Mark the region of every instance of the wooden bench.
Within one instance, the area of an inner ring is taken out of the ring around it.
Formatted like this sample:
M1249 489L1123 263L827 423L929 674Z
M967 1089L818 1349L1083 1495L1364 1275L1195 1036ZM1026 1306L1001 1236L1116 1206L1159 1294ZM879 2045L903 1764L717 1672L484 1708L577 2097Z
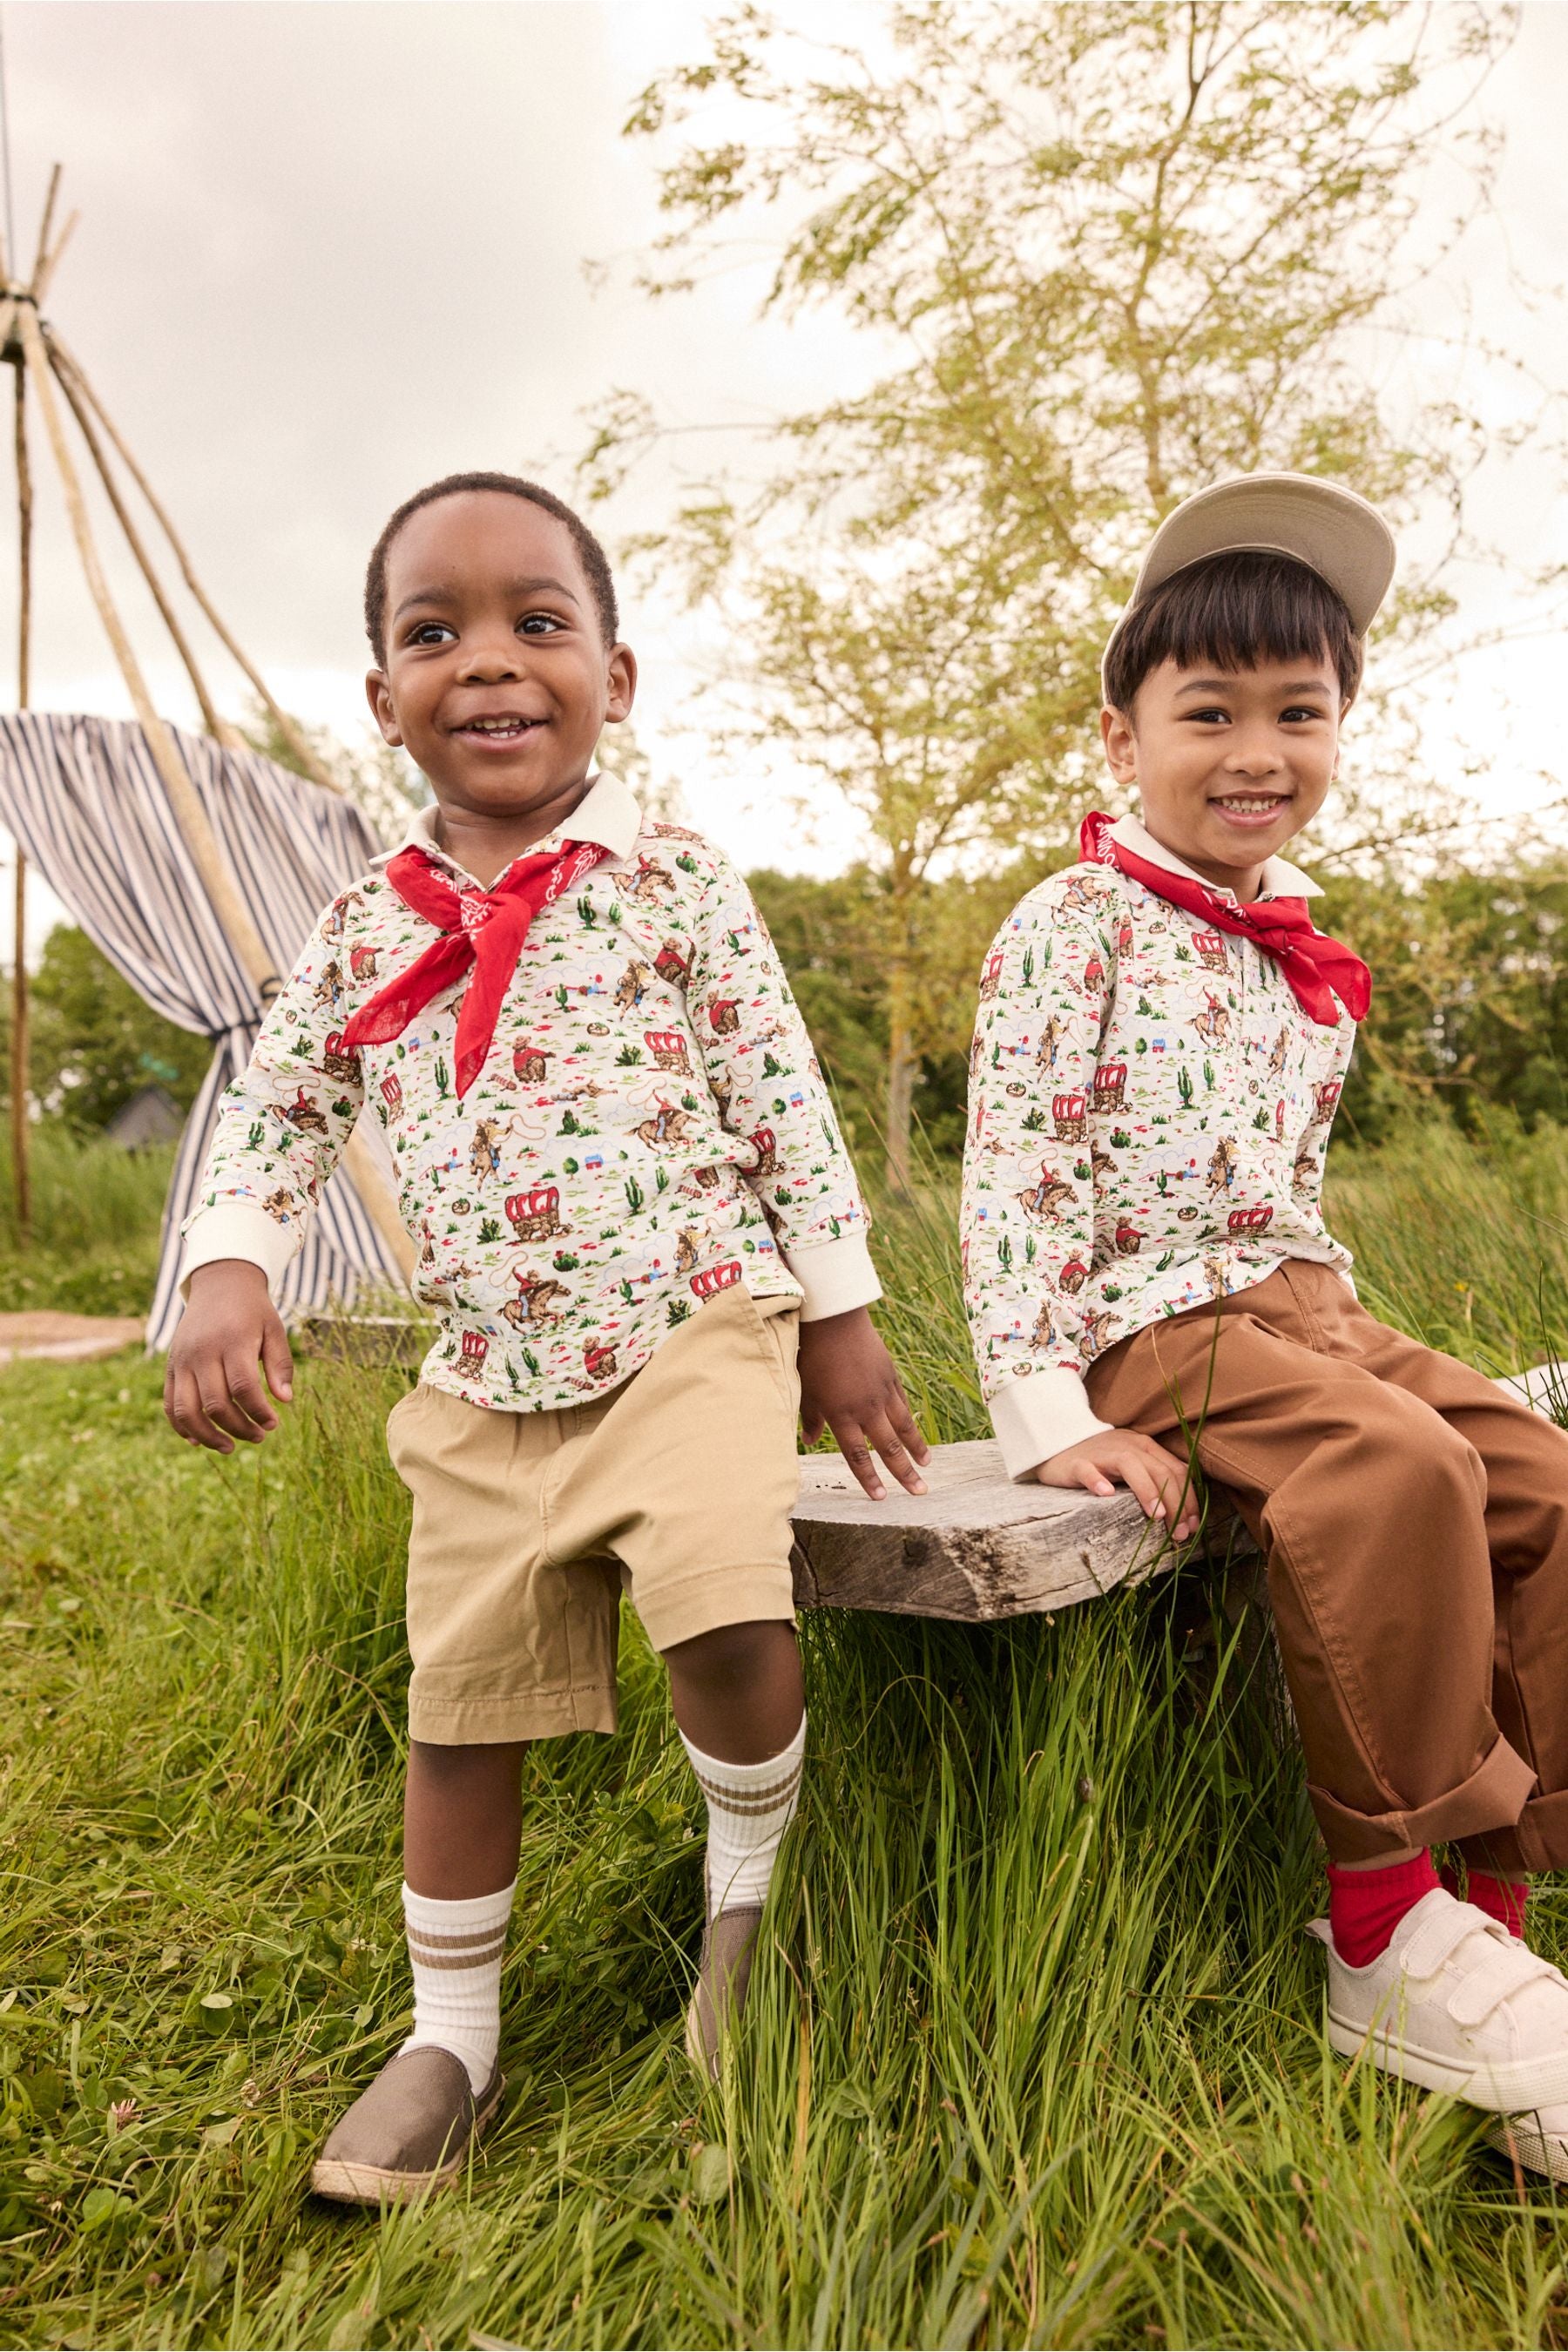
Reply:
M794 1561L796 1605L804 1609L832 1607L981 1623L1075 1606L1199 1558L1240 1570L1239 1584L1261 1598L1256 1550L1243 1524L1211 1493L1205 1524L1194 1540L1179 1548L1168 1543L1125 1491L1108 1499L1013 1482L993 1441L969 1441L933 1447L925 1496L911 1496L891 1482L883 1503L869 1500L837 1454L816 1454L803 1460ZM301 1317L294 1328L300 1351L356 1364L392 1364L416 1370L435 1327L395 1314L344 1315L335 1311ZM1548 1363L1495 1382L1545 1412L1552 1397L1568 1398L1568 1364Z
M1174 1567L1194 1555L1238 1562L1256 1553L1246 1529L1211 1494L1205 1525L1196 1540L1177 1549L1152 1528L1136 1501L1124 1491L1108 1498L1015 1483L1005 1475L999 1447L989 1440L935 1446L923 1496L912 1496L891 1483L881 1504L868 1498L838 1455L816 1454L805 1459L795 1524L795 1598L801 1608L837 1607L980 1623L1074 1606ZM1545 1365L1495 1383L1546 1412L1549 1394L1568 1390L1568 1366Z
M891 1484L883 1503L871 1501L837 1455L813 1455L803 1461L801 1497L795 1512L795 1596L801 1608L841 1607L981 1623L1075 1605L1173 1566L1199 1546L1173 1547L1151 1528L1139 1504L1125 1491L1105 1499L1010 1480L994 1441L973 1441L937 1446L925 1473L929 1492L918 1497Z

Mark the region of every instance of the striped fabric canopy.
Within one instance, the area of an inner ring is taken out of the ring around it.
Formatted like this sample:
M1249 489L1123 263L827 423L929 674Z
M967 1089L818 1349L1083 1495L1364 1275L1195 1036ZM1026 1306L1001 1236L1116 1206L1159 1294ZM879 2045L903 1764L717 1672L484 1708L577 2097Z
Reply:
M255 989L211 907L140 727L94 717L27 712L0 718L0 819L92 940L144 1000L174 1024L212 1037L216 1054L182 1138L165 1210L157 1286L146 1332L150 1348L166 1348L181 1309L177 1293L181 1223L194 1206L221 1095L247 1064L258 1027ZM170 730L242 898L281 975L292 968L318 916L334 895L360 877L381 845L360 809L253 752L227 751L211 739ZM351 1298L363 1275L401 1279L349 1178L341 1169L327 1188L305 1244L284 1276L278 1302L284 1312ZM374 1121L362 1130L380 1148Z

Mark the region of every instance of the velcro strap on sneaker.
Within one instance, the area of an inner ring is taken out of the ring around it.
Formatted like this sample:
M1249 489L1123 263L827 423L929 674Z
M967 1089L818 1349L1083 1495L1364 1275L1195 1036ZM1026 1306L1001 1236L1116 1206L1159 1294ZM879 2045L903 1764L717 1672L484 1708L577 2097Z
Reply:
M1552 1965L1526 1951L1504 1929L1500 1931L1511 1945L1513 1966L1483 1972L1479 1970L1460 1982L1446 2005L1454 2023L1465 2028L1479 2027L1502 2004L1532 1982L1559 1976Z
M1420 1980L1436 1976L1456 1949L1472 1935L1495 1929L1508 1941L1507 1932L1476 1906L1457 1903L1436 1906L1410 1937L1400 1955L1399 1965L1403 1975Z

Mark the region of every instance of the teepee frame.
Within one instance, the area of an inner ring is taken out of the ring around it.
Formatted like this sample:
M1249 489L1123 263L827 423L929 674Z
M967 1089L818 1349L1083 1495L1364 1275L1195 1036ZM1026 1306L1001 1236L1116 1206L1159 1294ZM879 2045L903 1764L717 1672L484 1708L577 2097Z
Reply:
M61 173L58 163L51 175L32 273L24 281L0 239L0 356L15 369L15 421L20 559L18 708L26 709L30 690L32 489L25 404L31 391L55 462L83 572L180 830L217 918L266 1009L282 985L180 758L170 730L158 713L102 569L62 408L68 410L128 546L187 673L208 734L231 750L249 748L217 709L110 462L108 443L166 540L195 603L250 684L305 774L324 791L340 791L292 718L279 705L208 600L172 523L75 358L42 315L42 304L79 216L73 214L50 244ZM25 960L26 863L18 845L16 876L16 940L12 1002L11 1115L16 1209L25 1237L30 1208L27 1167L28 1004ZM406 1278L416 1254L383 1174L358 1133L350 1138L343 1161L368 1213Z

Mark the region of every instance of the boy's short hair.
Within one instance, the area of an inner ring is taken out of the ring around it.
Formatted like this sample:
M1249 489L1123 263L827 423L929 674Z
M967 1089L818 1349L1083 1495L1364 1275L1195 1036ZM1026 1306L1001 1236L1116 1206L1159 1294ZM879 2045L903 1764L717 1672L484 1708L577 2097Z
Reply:
M1107 650L1102 678L1105 701L1122 713L1130 713L1138 689L1150 673L1168 658L1185 669L1208 665L1230 674L1268 662L1327 656L1336 671L1343 701L1352 702L1360 686L1364 649L1343 599L1316 571L1287 555L1258 550L1239 550L1203 558L1172 575L1126 615Z
M537 507L562 522L571 534L592 593L596 613L606 647L617 642L619 628L618 608L611 568L601 543L572 507L544 487L508 474L490 471L472 471L449 475L419 489L401 503L385 523L371 553L365 578L363 619L377 666L385 666L384 628L387 561L390 548L405 523L418 510L447 497L469 492L493 491L516 497Z

